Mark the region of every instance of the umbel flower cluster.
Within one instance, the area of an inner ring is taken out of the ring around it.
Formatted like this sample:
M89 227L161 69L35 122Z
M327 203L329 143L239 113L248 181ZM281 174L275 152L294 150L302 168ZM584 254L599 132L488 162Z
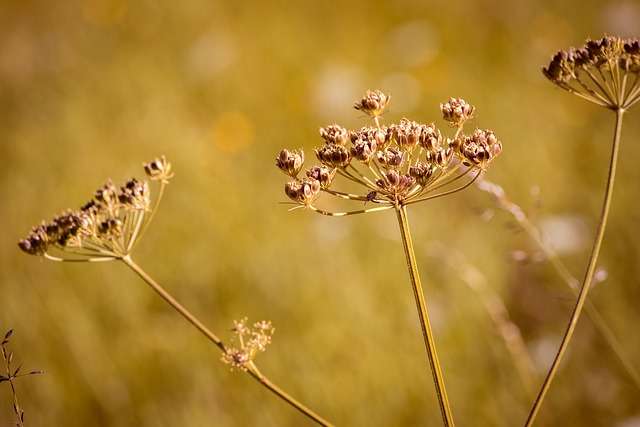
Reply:
M606 36L598 40L587 40L582 47L559 51L553 57L549 65L543 68L544 75L555 84L564 89L593 103L612 109L627 109L640 100L640 39L624 39L612 36Z
M371 116L374 125L355 130L348 130L334 123L319 130L324 143L314 151L319 163L302 172L305 158L303 150L282 150L276 158L276 166L292 179L285 186L285 194L296 204L326 215L346 215L393 208L453 193L469 186L502 150L502 146L493 131L486 129L476 129L468 135L463 132L464 124L474 116L475 108L463 99L453 98L440 106L443 117L455 130L451 137L446 137L433 123L425 124L404 118L397 123L380 126L380 118L391 97L377 90L367 92L363 98L354 104L354 108ZM317 208L314 204L322 192L341 198L377 204L382 206L365 210L337 213L332 213ZM337 176L360 185L365 190L360 194L352 194L332 189ZM462 184L454 189L453 184Z
M239 369L245 372L252 367L252 363L258 353L264 352L271 341L272 336L275 330L270 321L261 321L254 323L252 327L248 325L248 320L246 317L238 321L234 321L234 326L232 330L234 337L233 341L235 345L226 347L221 359L225 363L230 365L231 369Z
M173 176L170 164L163 156L143 165L148 179L161 182L161 190L154 206L152 208L151 196L148 182L133 178L118 187L110 180L97 190L92 199L77 210L68 210L50 220L34 227L27 237L17 244L27 254L43 256L49 259L60 261L108 261L126 256L132 249L153 216L164 187Z

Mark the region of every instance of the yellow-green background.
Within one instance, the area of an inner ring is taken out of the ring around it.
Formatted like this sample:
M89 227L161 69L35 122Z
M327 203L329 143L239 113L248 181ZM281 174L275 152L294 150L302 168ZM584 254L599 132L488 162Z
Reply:
M556 89L539 72L553 51L608 32L629 36L638 31L640 4L636 1L396 1L392 2L162 1L5 1L0 6L0 329L15 328L12 349L27 368L43 368L47 375L22 379L17 386L29 426L302 426L308 421L248 378L221 365L218 352L121 264L63 265L24 255L15 244L33 224L68 207L80 206L108 176L118 181L141 172L140 163L165 153L177 172L156 220L136 254L138 262L225 339L233 318L272 319L277 329L271 348L257 359L265 374L340 426L438 426L439 416L393 213L330 219L303 211L287 212L282 189L285 179L272 164L280 147L304 147L311 159L318 127L335 121L355 128L367 123L350 105L367 87L387 90L394 96L386 122L408 117L441 125L438 104L450 96L463 96L477 106L476 125L495 129L505 148L487 175L543 224L553 220L570 235L556 238L569 246L562 256L574 274L581 276L600 205L614 115ZM464 193L413 208L409 215L453 409L460 426L520 426L532 399L479 296L464 283L462 266L444 261L461 253L506 305L534 360L537 386L564 329L574 297L504 212L496 211L490 196L473 188ZM640 426L640 391L629 380L588 319L584 317L542 411L539 426ZM640 293L638 170L639 111L632 111L625 123L618 185L600 264L609 274L591 295L636 367L640 365L638 330ZM10 393L0 386L0 426L11 425ZM533 260L523 263L513 261L512 251L525 250Z

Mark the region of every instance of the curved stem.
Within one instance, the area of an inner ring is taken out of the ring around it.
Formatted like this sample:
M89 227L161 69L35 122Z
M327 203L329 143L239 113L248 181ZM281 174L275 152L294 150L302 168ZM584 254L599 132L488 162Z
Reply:
M435 386L444 426L450 427L454 426L453 417L445 387L442 371L436 350L435 340L429 320L427 306L422 287L419 274L408 221L406 206L398 206L396 210L404 248L410 279L412 285L426 350Z
M616 122L613 140L611 157L609 166L609 170L604 199L599 223L584 280L570 320L559 348L554 360L548 372L543 384L529 413L525 426L529 427L533 425L535 419L558 368L574 332L586 301L596 268L599 253L603 239L611 203L614 184L622 125L624 110L621 108L616 111Z
M222 340L210 330L198 319L153 279L127 255L120 260L130 268L160 296L208 339L222 351L226 353L226 348ZM247 371L253 378L257 380L269 390L299 411L320 425L325 426L331 426L331 424L290 396L268 380L252 363Z
M265 376L254 366L253 368L247 371L252 377L258 381L269 390L295 408L310 419L320 425L325 426L333 426L329 422L325 420L319 415L296 400L271 381Z

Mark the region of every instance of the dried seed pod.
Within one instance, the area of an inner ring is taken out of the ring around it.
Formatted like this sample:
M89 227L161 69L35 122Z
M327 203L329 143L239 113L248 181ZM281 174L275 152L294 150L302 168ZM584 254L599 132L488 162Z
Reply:
M108 207L114 206L117 202L117 197L118 191L115 185L114 185L110 179L108 182L96 191L95 196L96 201Z
M290 181L285 186L285 194L292 200L301 204L305 204L306 205L312 203L318 196L321 190L321 182L315 179L307 178L300 181Z
M390 96L386 95L379 90L367 90L367 91L363 98L354 104L354 108L367 114L373 117L377 117L382 115L390 100Z
M385 173L385 177L377 180L376 183L380 188L389 193L402 197L406 195L406 194L416 182L415 178L409 175L402 174L397 171L392 169Z
M348 131L344 128L336 124L333 124L319 129L319 131L321 136L324 140L326 144L340 145L344 145L348 142L349 135Z
M418 142L419 142L420 146L429 151L434 150L442 145L442 135L439 129L437 129L433 123L426 125L428 124L421 125L421 131Z
M409 167L409 175L415 179L418 184L424 187L428 184L430 179L433 175L436 169L432 164L422 162L417 162L414 166Z
M314 166L306 172L307 177L314 179L320 182L321 188L325 189L329 188L334 178L336 173L336 169L330 168L324 165L319 166Z
M441 111L445 120L453 125L458 126L462 125L463 123L472 118L476 108L461 98L455 98L451 97L446 103L440 105Z
M446 168L449 163L453 157L455 153L454 149L450 146L441 146L431 151L427 152L426 159L427 157L427 161L441 168Z
M375 139L361 138L354 142L350 152L352 157L363 162L368 163L373 157L377 150L377 143Z
M121 204L130 206L134 209L143 210L148 210L150 205L150 197L148 184L145 182L141 182L134 178L125 183L121 188L118 194L118 199Z
M294 178L296 177L302 168L304 163L304 153L302 149L296 150L291 150L283 149L279 154L276 159L276 166L282 171L286 174Z
M353 131L349 132L350 141L355 144L358 141L363 140L373 142L375 142L378 147L382 147L386 145L391 140L392 134L391 130L385 126L379 127L363 127L357 131Z
M350 163L351 159L350 151L345 147L341 145L325 145L315 151L317 157L323 164L332 168L341 167L346 167Z
M401 166L403 162L404 157L404 153L399 149L395 147L391 147L381 151L377 151L377 159L379 163L385 167L390 168L397 168Z
M472 135L465 137L460 147L460 153L465 164L478 166L483 168L501 152L502 146L495 135L492 130L486 130L476 129Z
M422 126L416 122L403 118L400 123L391 126L393 138L398 145L403 148L413 149L418 143L422 133Z

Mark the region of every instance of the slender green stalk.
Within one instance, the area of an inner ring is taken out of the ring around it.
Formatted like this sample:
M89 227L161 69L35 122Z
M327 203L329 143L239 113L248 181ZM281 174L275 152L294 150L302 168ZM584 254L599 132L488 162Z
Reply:
M406 206L402 205L396 208L397 215L410 278L413 289L423 336L429 362L436 390L436 392L443 420L443 424L447 427L452 427L455 425L446 390L442 371L437 354L435 340L431 327L428 314L427 306L422 287L415 255L408 220Z
M187 320L191 324L222 351L226 353L226 348L224 344L221 340L189 311L184 307L161 286L146 273L140 266L135 263L129 255L119 258L130 268L158 294L163 299ZM333 426L327 421L282 390L261 373L252 362L247 368L247 373L280 398L310 419L322 426Z
M559 348L554 360L548 372L543 384L529 413L525 426L528 427L532 426L548 390L557 372L558 368L574 332L586 301L596 268L598 258L606 226L611 203L616 171L623 117L625 109L619 107L616 111L616 122L613 140L611 157L609 166L609 170L604 199L599 223L584 280L570 320Z

